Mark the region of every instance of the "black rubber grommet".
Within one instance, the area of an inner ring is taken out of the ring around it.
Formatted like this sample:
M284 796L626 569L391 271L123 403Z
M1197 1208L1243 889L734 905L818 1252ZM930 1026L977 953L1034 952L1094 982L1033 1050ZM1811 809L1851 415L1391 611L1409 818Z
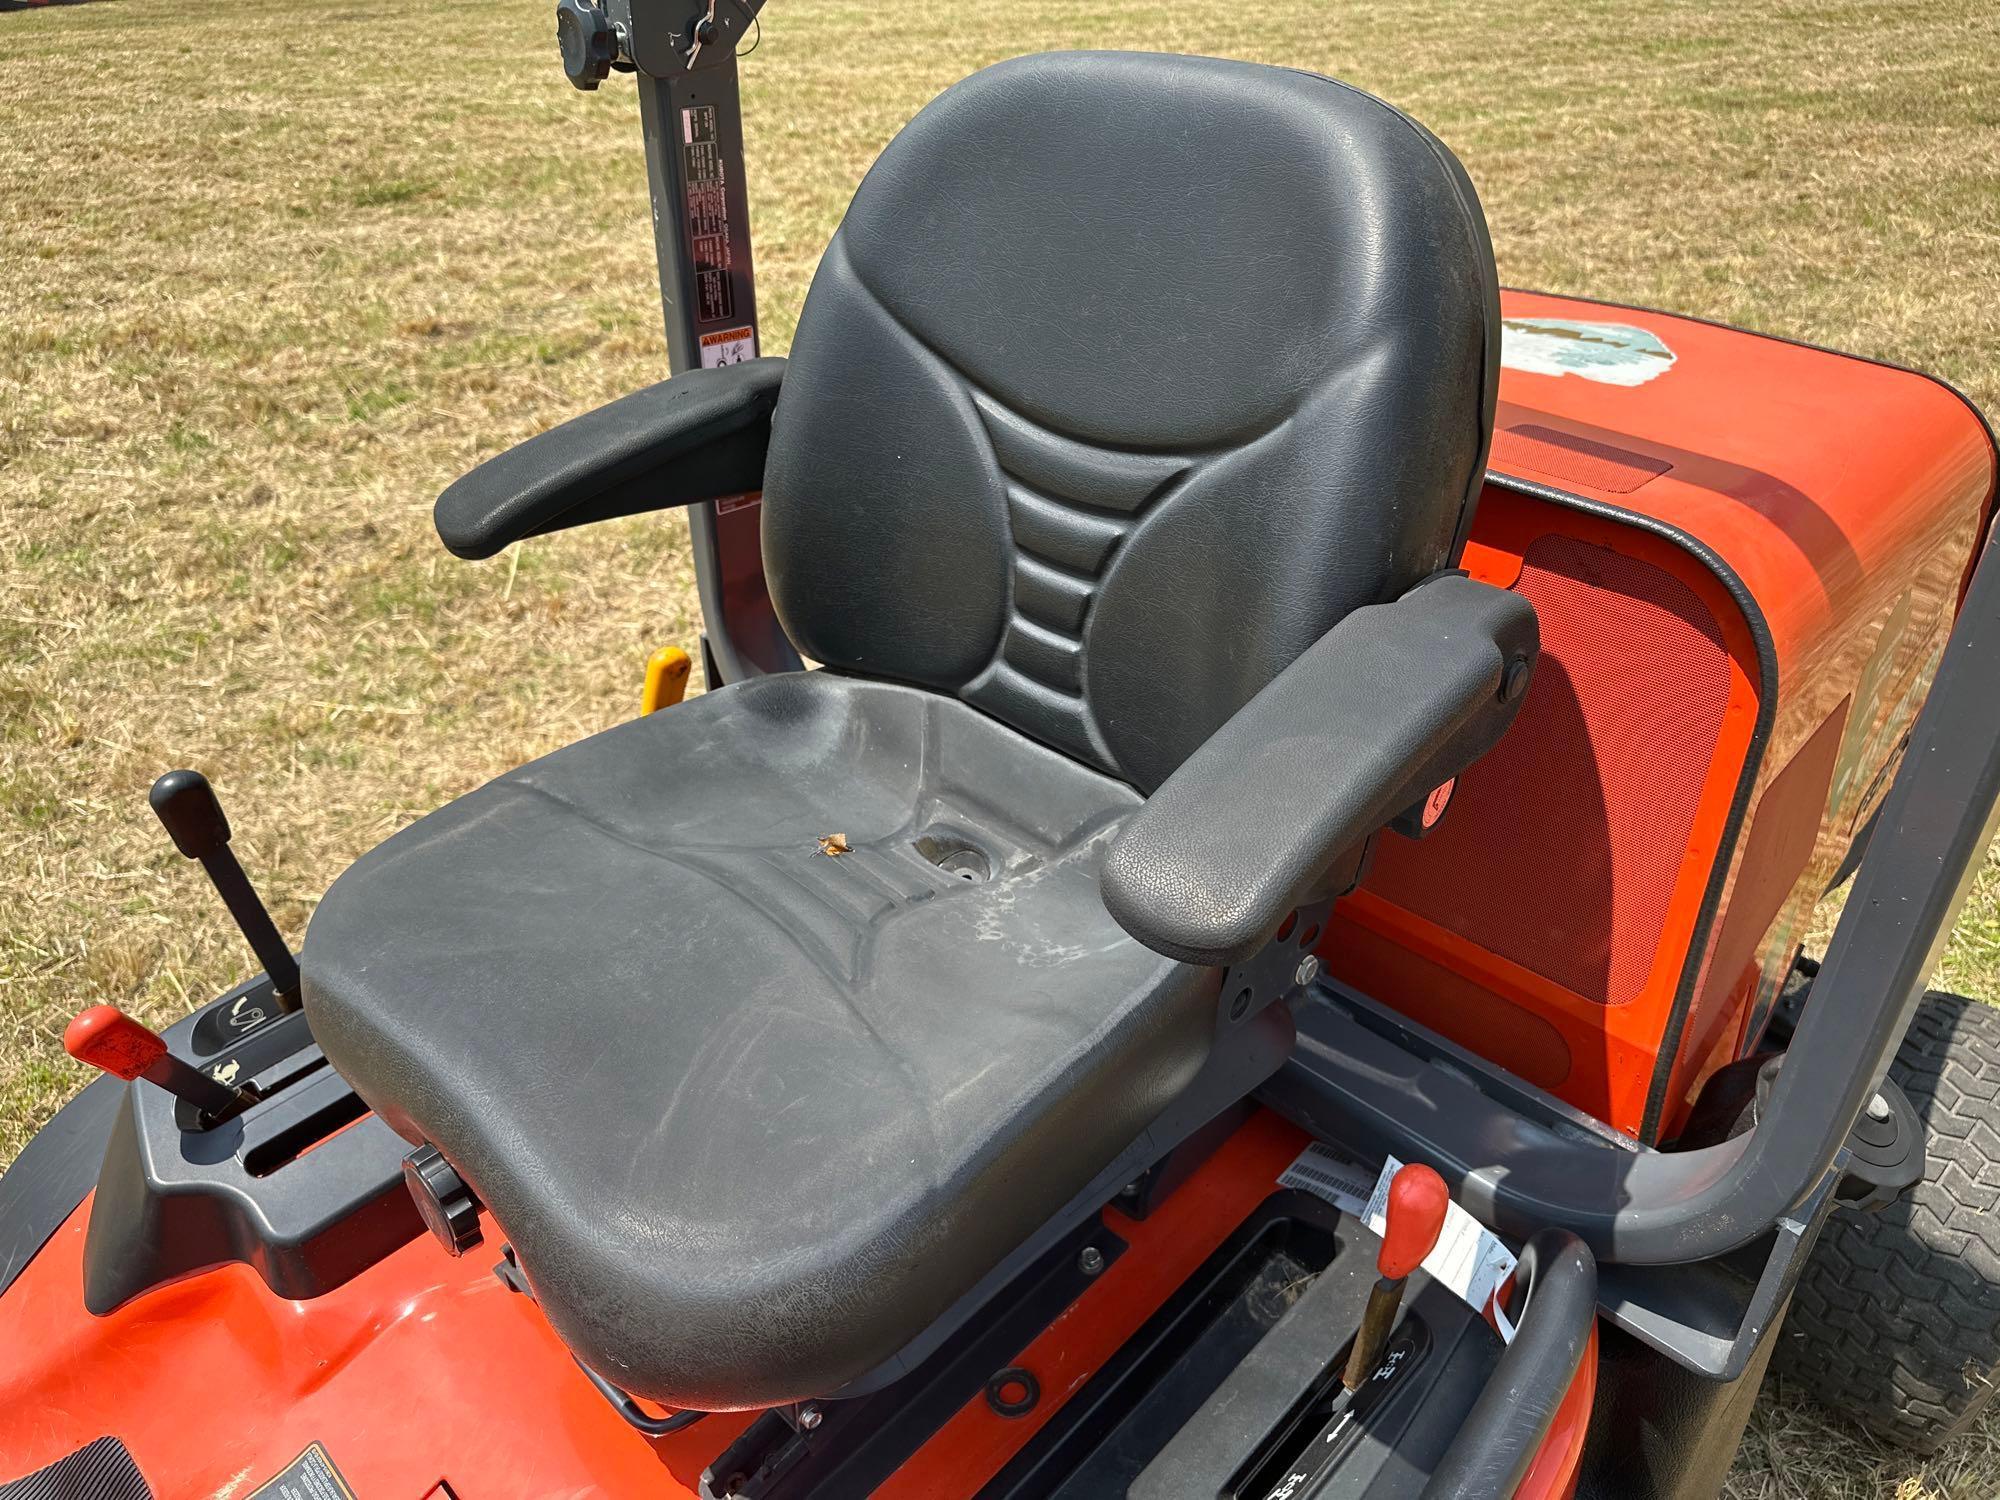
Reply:
M992 1410L1003 1418L1019 1418L1031 1412L1039 1402L1040 1394L1039 1382L1032 1373L1022 1367L1009 1367L1001 1370L991 1377L986 1386L986 1398ZM1002 1393L1016 1386L1023 1392L1018 1398L1010 1400Z

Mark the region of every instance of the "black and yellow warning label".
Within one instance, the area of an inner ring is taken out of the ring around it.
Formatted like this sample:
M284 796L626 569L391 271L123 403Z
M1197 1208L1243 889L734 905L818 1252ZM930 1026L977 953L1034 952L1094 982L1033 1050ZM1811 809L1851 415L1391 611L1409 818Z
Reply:
M357 1500L355 1493L335 1466L321 1443L314 1442L282 1471L266 1482L245 1500Z

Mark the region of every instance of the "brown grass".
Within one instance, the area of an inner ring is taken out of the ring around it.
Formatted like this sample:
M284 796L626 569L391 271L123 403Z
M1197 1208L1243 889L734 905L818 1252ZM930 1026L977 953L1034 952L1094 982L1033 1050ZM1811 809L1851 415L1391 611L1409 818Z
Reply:
M164 1022L243 974L247 958L200 879L168 847L142 804L149 779L170 764L204 767L227 797L245 858L294 937L327 879L393 828L499 770L633 712L646 653L696 628L681 521L637 520L537 542L485 567L450 561L429 533L434 492L482 455L664 374L631 89L577 96L557 70L545 3L346 0L316 10L274 0L104 2L0 16L0 860L0 1161L83 1081L58 1047L66 1015L104 999ZM1545 0L1208 6L1104 0L894 6L779 0L745 77L767 346L781 352L817 253L874 152L925 99L979 64L1040 47L1125 45L1270 58L1342 75L1411 109L1461 152L1482 190L1506 280L1700 312L1922 365L2000 411L2000 12L1970 4L1578 5ZM2000 1423L1928 1465L1876 1449L1800 1405L1767 1398L1739 1460L1734 1496L1973 1496L2000 1490ZM1989 866L1942 976L1951 987L2000 1001L2000 867Z

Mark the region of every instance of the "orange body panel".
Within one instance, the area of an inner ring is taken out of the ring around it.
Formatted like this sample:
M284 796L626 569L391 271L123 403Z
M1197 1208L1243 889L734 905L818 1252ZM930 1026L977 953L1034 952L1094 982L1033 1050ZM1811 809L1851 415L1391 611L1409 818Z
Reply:
M510 1291L492 1274L496 1245L451 1260L426 1235L342 1286L309 1302L276 1298L249 1267L232 1264L142 1296L104 1319L85 1313L81 1293L87 1200L0 1299L0 1478L31 1471L108 1432L122 1439L162 1500L247 1494L317 1440L361 1497L423 1496L442 1481L459 1500L512 1500L519 1496L696 1495L703 1467L751 1421L751 1414L716 1415L665 1439L649 1440L630 1428L587 1383L531 1300ZM991 1477L1266 1196L1306 1138L1275 1114L1259 1112L1145 1222L1111 1215L1129 1250L1018 1358L1039 1377L1045 1397L1029 1417L1008 1422L974 1400L889 1485L889 1494L970 1494Z
M0 1299L0 1347L9 1351L0 1378L0 1477L31 1471L104 1434L120 1437L161 1500L247 1495L317 1440L363 1500L423 1496L442 1481L459 1500L555 1495L696 1495L706 1461L751 1420L746 1414L720 1415L654 1443L624 1423L585 1380L534 1305L494 1277L495 1246L452 1260L424 1235L344 1285L307 1302L279 1299L247 1265L231 1264L144 1295L103 1319L85 1313L80 1292L88 1199Z
M249 1267L232 1264L151 1292L102 1319L85 1313L80 1292L88 1199L0 1299L0 1479L32 1471L107 1433L121 1438L161 1500L240 1500L317 1442L362 1500L447 1494L458 1500L514 1500L527 1496L697 1496L701 1473L755 1414L718 1414L667 1438L648 1439L627 1425L586 1381L533 1303L495 1278L491 1243L455 1260L421 1236L343 1286L306 1302L275 1297ZM975 1396L876 1493L891 1497L967 1497L988 1482L1270 1194L1308 1137L1280 1116L1260 1110L1144 1221L1106 1213L1128 1250L1014 1360L1038 1377L1043 1399L1026 1417L1003 1419ZM1586 1359L1521 1493L1539 1499L1567 1494L1574 1482L1595 1379L1595 1356Z
M1631 873L1598 826L1615 794L1524 804L1513 787L1494 786L1490 767L1475 766L1465 774L1443 828L1422 843L1381 849L1371 885L1337 907L1324 953L1337 974L1524 1077L1610 1122L1634 1128L1642 1113L1680 968L1700 916L1706 866L1667 848L1661 898L1625 916L1614 884ZM1672 542L1596 516L1559 514L1548 502L1491 488L1465 565L1476 577L1505 587L1516 583L1525 551L1551 530L1646 562L1689 588L1722 627L1720 721L1690 771L1691 817L1679 832L1690 847L1720 836L1757 723L1756 646L1726 590ZM1642 954L1629 997L1615 1003L1547 976L1575 966L1572 954L1594 939ZM1507 952L1465 934L1465 908L1421 915L1384 894L1385 888L1411 898L1443 883L1441 870L1471 884L1469 895L1509 928ZM1523 714L1557 713L1552 670L1532 689ZM1595 748L1578 731L1557 753L1584 756ZM1623 794L1643 814L1651 788L1636 782ZM1576 774L1595 786L1613 780L1589 763ZM1580 870L1583 878L1564 889L1557 872Z
M1415 846L1388 841L1365 888L1339 908L1321 953L1333 973L1632 1136L1670 1139L1707 1075L1753 1046L1817 899L1882 792L1937 664L1994 494L1994 448L1977 414L1947 388L1911 372L1684 318L1514 291L1502 302L1509 338L1488 481L1463 564L1477 578L1544 593L1545 654L1522 715L1572 710L1566 738L1516 726L1539 760L1503 747L1464 776L1440 834ZM1667 651L1645 660L1639 627L1650 613ZM1533 795L1550 774L1566 789L1560 804Z

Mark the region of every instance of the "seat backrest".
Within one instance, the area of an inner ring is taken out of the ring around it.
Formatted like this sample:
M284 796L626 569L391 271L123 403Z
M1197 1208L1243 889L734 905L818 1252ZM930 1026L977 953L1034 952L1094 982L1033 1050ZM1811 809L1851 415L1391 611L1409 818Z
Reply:
M1482 478L1498 375L1498 291L1484 220L1463 168L1430 133L1375 98L1323 77L1254 64L1175 56L1076 52L1027 57L986 69L942 94L903 129L866 176L818 271L799 322L774 422L762 516L765 566L781 621L803 653L831 667L949 691L1031 735L1149 791L1291 660L1354 608L1391 599L1457 557Z

